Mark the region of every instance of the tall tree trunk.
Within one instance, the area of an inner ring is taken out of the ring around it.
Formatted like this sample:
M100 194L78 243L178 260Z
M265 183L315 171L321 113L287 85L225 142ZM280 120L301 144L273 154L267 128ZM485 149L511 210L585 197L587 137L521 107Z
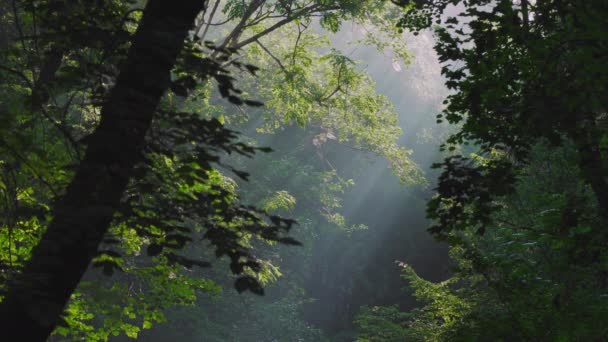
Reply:
M24 269L9 285L4 301L0 305L0 329L2 336L21 341L45 341L54 329L65 306L91 261L96 256L98 247L108 229L121 197L129 180L134 165L140 155L145 135L149 127L155 110L170 81L169 73L197 14L204 8L204 0L184 0L177 2L165 0L150 0L147 6L124 65L106 104L102 108L100 125L87 139L87 151L65 195L56 201L53 219Z
M52 47L45 57L39 75L34 84L34 88L32 90L32 95L31 110L37 111L46 104L50 97L47 87L56 79L56 74L61 65L62 59L65 52L63 49L56 47Z

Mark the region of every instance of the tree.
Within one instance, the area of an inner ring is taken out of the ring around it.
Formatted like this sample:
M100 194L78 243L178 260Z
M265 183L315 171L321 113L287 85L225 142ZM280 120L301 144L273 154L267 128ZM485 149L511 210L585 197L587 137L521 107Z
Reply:
M92 259L97 255L97 250L107 230L131 175L134 165L140 154L145 135L151 123L153 114L170 81L169 73L181 48L196 15L204 8L200 1L192 1L175 6L164 1L150 1L134 39L130 52L107 102L103 107L100 124L87 140L87 151L65 195L56 203L54 219L33 252L31 257L21 274L14 279L1 306L3 330L11 336L19 336L30 341L45 340L53 330L64 307Z
M607 86L605 74L607 70L600 62L607 50L606 33L601 29L608 9L603 2L549 1L440 1L406 2L410 9L402 21L403 26L416 30L436 24L437 51L442 62L446 83L453 91L437 120L460 125L458 132L450 137L444 147L450 154L436 166L442 170L436 189L438 194L428 203L427 214L434 221L430 230L436 237L449 243L456 263L453 277L443 282L433 283L420 278L412 268L405 265L403 272L415 296L425 304L410 314L404 336L413 340L592 340L605 338L607 330L594 322L605 314L606 272L606 158L602 142L607 135L603 122L606 110L605 98ZM475 152L464 156L455 151L467 144Z
M262 325L258 322L273 321L280 302L283 312L293 312L293 303L312 301L306 277L314 278L312 260L315 246L333 238L343 247L333 249L336 256L347 252L363 259L369 254L359 252L378 231L361 232L361 227L340 215L340 193L352 187L351 176L356 183L356 172L339 167L339 158L357 158L367 151L384 156L383 152L389 152L400 131L396 126L396 114L386 99L373 93L373 85L356 64L338 51L325 51L330 33L317 31L312 24L307 28L294 23L259 39L262 43L248 45L240 51L240 61L253 63L261 68L258 77L241 79L238 87L251 96L264 101L266 105L252 111L232 113L237 107L219 102L213 95L207 104L193 97L184 106L211 113L238 130L245 132L249 141L273 142L273 153L231 164L241 169L254 171L254 177L247 183L237 180L239 192L250 203L258 203L261 208L273 209L297 219L299 224L294 236L306 247L294 249L264 246L258 257L278 267L283 276L268 283L270 294L263 298L243 298L224 290L216 298L202 293L194 308L176 308L177 313L168 312L166 317L171 322L141 333L143 339L197 339L202 334L209 340L243 339L258 340L287 338L284 332L291 332L293 338L306 336L301 316L289 316L290 325ZM341 258L352 262L334 262L335 267L344 266L345 281L350 283L349 271L356 259ZM406 167L397 173L405 180L416 179L417 172ZM225 275L213 272L209 277L223 286L230 284ZM342 77L334 65L335 60L340 62ZM341 306L340 320L348 319ZM297 288L307 286L305 294ZM285 293L298 293L299 298ZM339 83L342 87L333 93Z
M300 44L311 42L304 31L308 21L318 15L326 16L325 23L335 31L340 18L378 16L380 6L367 6L338 1L330 6L325 3L275 4L253 1L249 10L241 12L237 1L226 4L230 19L241 23L229 33L234 46L212 47L208 55L190 38L177 58L169 84L172 93L160 99L136 158L127 158L134 168L113 214L109 214L112 221L100 255L95 254L95 264L108 273L118 266L145 271L150 261L162 268L165 275L171 275L170 269L161 267L171 262L187 266L206 266L205 262L174 253L193 239L205 238L215 245L219 255L229 254L233 271L247 273L237 284L238 290L249 288L260 293L262 289L251 273L258 269L258 260L248 255L250 235L290 243L295 242L273 234L273 227L283 231L292 223L272 216L269 224L262 224L263 214L245 206L239 206L235 195L209 166L220 150L250 155L257 149L233 141L236 136L210 117L193 115L182 102L210 77L220 84L220 92L236 105L257 103L238 98L224 69L230 66L255 71L254 66L241 64L234 48L255 42L249 38L238 42L248 29L254 32L269 21L265 34L274 32L284 25L296 22L300 31L292 57L283 57L283 61L305 61L312 57ZM29 257L29 246L36 244L48 220L58 220L56 212L49 209L50 198L59 196L72 177L66 166L72 164L81 167L88 157L81 160L82 146L100 144L92 130L110 125L104 118L97 127L99 104L108 105L118 84L127 49L134 42L131 35L138 25L139 11L131 3L99 4L101 10L93 21L81 21L90 9L76 1L67 3L52 1L37 3L32 7L22 2L9 17L25 32L13 32L12 49L3 62L3 72L11 77L7 87L14 96L8 109L11 120L6 126L7 136L33 140L45 146L42 150L24 149L20 141L5 140L7 175L11 176L26 168L28 176L18 178L10 192L18 201L7 200L7 207L16 202L19 209L13 223L9 223L7 270L16 273ZM352 148L368 150L389 158L404 180L416 179L417 171L404 150L398 149L392 140L398 135L392 113L384 100L359 90L366 81L346 57L335 52L326 57L313 56L323 68L318 69L329 75L335 90L323 95L314 71L295 69L285 73L285 80L293 80L296 103L287 96L276 96L277 103L313 107L308 118L303 110L296 119L302 124L314 125L322 146L336 133L341 144L352 142ZM117 242L135 251L144 246L152 260L121 259L112 247ZM323 194L328 219L344 226L343 219L333 211L338 205L330 191ZM350 127L335 118L324 120L323 114L329 108L338 108L357 124ZM349 103L331 98L358 89L361 101ZM267 61L272 62L275 54L259 41L265 36L256 34L258 52L268 56ZM24 98L35 104L17 116L19 101ZM22 193L32 191L26 209L35 209L35 215L24 211ZM204 36L215 38L208 28L213 24L199 22ZM50 129L56 135L37 138L36 132ZM21 120L32 122L18 133ZM84 192L72 185L70 189L85 197ZM193 151L183 148L195 142L197 148ZM320 94L314 98L305 93L312 90ZM50 140L56 145L53 150L47 149ZM12 229L22 225L33 230ZM299 90L296 81L306 81ZM61 157L44 161L48 155ZM337 73L326 66L338 66ZM189 225L194 220L201 223L197 226ZM66 215L82 213L70 210ZM233 170L245 178L246 174ZM14 233L20 234L16 242Z
M460 131L449 139L449 144L469 142L478 145L485 152L495 149L508 150L512 162L525 162L530 147L542 136L557 146L566 141L574 142L580 154L579 164L586 180L593 188L599 205L607 212L606 197L605 161L601 152L606 133L603 122L606 109L605 96L607 86L601 61L606 52L605 32L597 28L603 23L606 6L601 1L584 3L548 1L534 2L524 1L501 1L495 4L488 1L475 1L464 4L464 11L456 16L440 17L448 4L459 4L459 1L435 1L420 3L403 20L403 25L416 29L429 26L432 22L444 23L437 31L439 40L436 48L444 65L443 72L447 79L446 85L456 92L448 98L446 111L439 115L437 119L463 125ZM432 216L444 220L435 230L458 229L456 221L466 219L467 213L455 220L458 209L438 205L441 200L437 198L429 209ZM461 172L467 169L459 159L447 159L443 168L453 170L444 172L444 186L440 185L440 193L462 192L450 177L451 172ZM484 207L473 220L483 225L483 212L491 196L473 197L476 206ZM486 177L507 177L508 165L498 165ZM506 190L493 186L499 194ZM465 16L471 22L464 22ZM480 188L472 191L486 191Z
M606 335L606 328L596 322L605 315L608 307L605 297L605 265L601 260L605 260L603 228L591 187L580 181L583 177L577 165L577 153L573 145L556 148L540 142L531 149L529 162L518 172L514 194L496 199L501 208L494 213L488 230L483 236L470 228L460 232L450 234L451 254L455 262L454 273L450 279L434 284L419 277L411 266L402 265L403 276L416 297L424 304L412 312L406 321L408 336L413 340L491 340L502 339L525 340L553 340L600 339Z

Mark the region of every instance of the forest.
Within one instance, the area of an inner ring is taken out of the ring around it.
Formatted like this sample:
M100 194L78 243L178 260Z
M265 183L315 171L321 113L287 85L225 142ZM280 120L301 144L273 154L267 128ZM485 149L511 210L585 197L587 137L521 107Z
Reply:
M608 0L0 0L0 337L1 341L370 342L431 341L608 341Z

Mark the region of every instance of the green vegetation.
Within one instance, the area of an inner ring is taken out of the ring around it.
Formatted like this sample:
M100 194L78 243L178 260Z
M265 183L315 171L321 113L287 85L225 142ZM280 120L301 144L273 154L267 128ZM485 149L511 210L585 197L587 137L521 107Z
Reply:
M434 221L429 232L448 243L455 264L452 277L438 284L426 281L403 263L403 274L415 296L422 304L405 318L376 315L378 329L396 320L407 322L402 339L427 341L487 341L522 340L563 341L604 340L608 334L601 322L607 311L606 198L607 174L604 141L608 135L605 124L606 69L601 61L607 50L605 24L608 7L601 1L572 2L571 1L463 1L460 14L443 12L460 1L435 1L413 5L400 24L417 30L435 23L438 40L436 46L448 87L455 91L446 100L446 109L437 118L460 126L442 147L453 153L436 166L442 170L437 187L438 194L428 203L427 214ZM362 336L369 336L369 313L363 312L360 317ZM462 144L476 146L472 154L456 153Z
M608 316L608 156L607 94L608 8L604 1L476 0L382 1L318 0L203 0L165 1L0 0L0 325L5 335L28 341L602 341L608 338L603 318ZM435 48L415 46L434 37Z

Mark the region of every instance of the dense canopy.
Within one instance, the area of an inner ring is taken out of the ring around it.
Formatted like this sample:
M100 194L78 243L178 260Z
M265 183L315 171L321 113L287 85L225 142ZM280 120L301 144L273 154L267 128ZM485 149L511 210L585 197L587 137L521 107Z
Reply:
M4 335L20 341L521 341L605 341L608 334L608 220L608 2L600 0L292 0L0 0L0 327Z

